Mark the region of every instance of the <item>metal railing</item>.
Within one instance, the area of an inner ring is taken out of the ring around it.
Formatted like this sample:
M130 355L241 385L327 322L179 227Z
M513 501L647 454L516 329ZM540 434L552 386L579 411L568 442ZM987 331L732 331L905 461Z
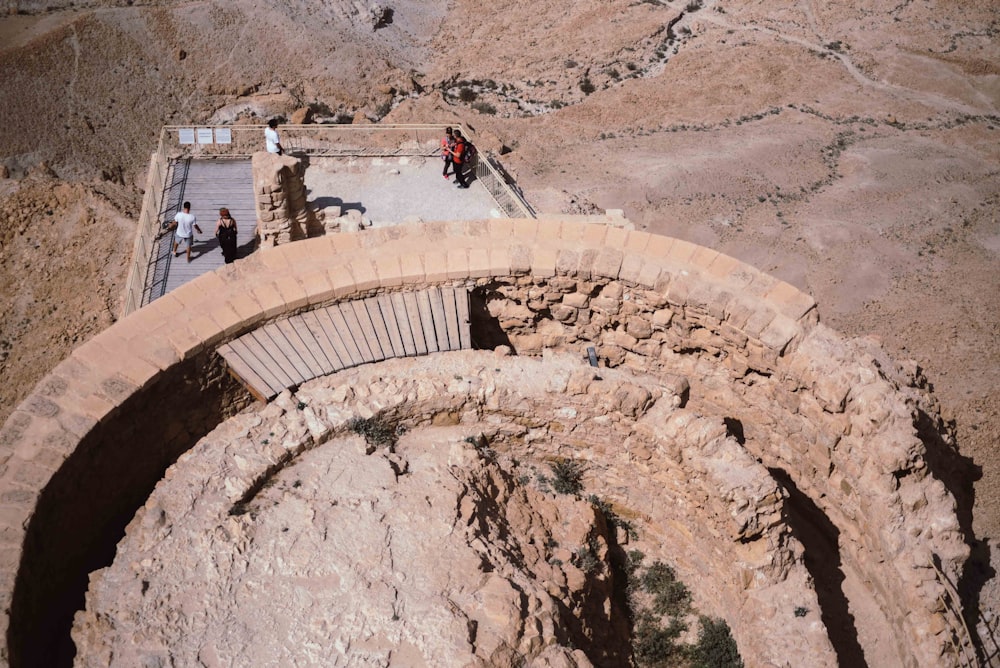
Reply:
M475 167L476 179L483 185L500 208L511 218L534 218L535 214L521 195L513 180L492 156L485 154L479 154Z
M283 149L288 153L313 156L351 157L356 156L431 156L438 152L444 125L387 124L383 125L319 124L295 125L282 124L278 129ZM264 149L264 125L226 125L222 126L164 126L159 140L169 158L189 157L199 159L218 157L247 157Z
M235 158L247 159L264 148L264 125L180 126L162 126L157 149L151 158L122 311L122 318L141 306L148 279L154 245L162 232L160 220L170 167L178 161L188 159ZM445 124L311 125L280 125L279 130L282 146L287 153L310 156L355 157L438 156ZM475 164L475 175L503 212L512 218L534 218L535 214L494 156L481 151ZM456 124L466 137L471 135L465 127Z
M161 230L160 215L168 169L168 163L166 158L161 133L161 139L157 151L152 154L146 183L146 187L138 223L122 311L122 317L141 307L153 247Z

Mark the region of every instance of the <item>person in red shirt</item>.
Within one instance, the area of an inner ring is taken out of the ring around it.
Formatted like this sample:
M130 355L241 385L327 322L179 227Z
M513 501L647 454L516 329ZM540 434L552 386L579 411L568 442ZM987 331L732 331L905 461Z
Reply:
M442 158L444 162L443 176L446 180L448 177L449 167L453 168L452 159L452 152L455 142L453 134L453 130L450 126L445 129L445 137L442 138L441 143Z
M467 188L469 187L464 174L464 166L467 148L467 144L465 139L459 129L455 129L453 133L455 144L452 150L452 160L456 181L456 185L460 188Z

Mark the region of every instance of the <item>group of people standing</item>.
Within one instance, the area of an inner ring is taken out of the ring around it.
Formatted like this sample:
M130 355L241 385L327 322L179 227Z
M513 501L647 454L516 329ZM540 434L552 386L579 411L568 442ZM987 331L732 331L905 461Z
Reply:
M442 157L444 161L443 177L448 180L450 167L455 176L456 184L459 188L469 188L464 172L465 166L468 162L469 150L469 143L463 136L461 130L448 127L445 130L445 137L441 139Z
M445 136L441 141L441 154L444 162L443 175L444 179L449 179L449 170L454 174L456 183L459 188L468 188L469 185L464 172L471 153L470 145L459 128L446 127ZM192 260L191 251L195 232L202 234L195 215L191 213L191 202L185 201L181 210L169 225L174 232L173 257L179 257L181 249L185 250L188 263ZM218 241L226 263L233 263L237 257L237 226L227 207L219 208L219 214L214 233ZM277 130L278 121L271 118L265 131L266 151L280 155L284 153Z
M181 212L177 213L170 227L174 230L174 240L173 249L174 257L179 257L181 247L185 248L188 263L192 260L191 252L195 231L201 235L202 229L198 226L196 216L191 213L191 202L184 201ZM219 208L219 217L215 230L215 235L218 240L226 263L233 263L237 257L237 229L236 222L226 207Z

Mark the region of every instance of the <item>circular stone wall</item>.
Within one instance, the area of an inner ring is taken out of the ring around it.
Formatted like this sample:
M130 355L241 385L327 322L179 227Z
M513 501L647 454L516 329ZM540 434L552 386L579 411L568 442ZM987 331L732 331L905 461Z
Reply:
M704 435L701 444L720 442L731 459L760 463L777 493L747 500L746 528L714 538L717 544L762 546L762 555L799 564L795 540L747 540L747 536L786 535L777 496L825 520L819 530L839 548L837 571L856 575L861 591L851 593L851 602L867 599L888 628L892 650L903 666L958 664L967 648L951 583L958 582L968 553L949 493L928 467L924 442L938 425L933 400L919 388L916 373L895 365L875 345L846 340L819 324L812 299L791 287L717 252L681 241L605 225L567 220L501 221L404 226L299 242L260 253L174 291L93 338L54 370L12 415L0 433L3 572L8 628L5 658L14 666L37 663L40 633L53 609L72 610L82 595L81 577L108 561L109 541L150 493L167 465L249 399L224 376L216 346L275 318L344 299L443 283L474 287L473 332L484 346L507 340L520 356L561 349L582 359L591 346L608 367L624 366L663 382L683 363L707 372L688 374L693 425L667 416L633 432L618 455L634 463L633 479L684 463L684 454L661 445L688 428ZM749 598L762 568L759 554L747 570L720 577L719 600ZM701 507L704 518L725 510L738 496L714 486ZM727 616L742 647L755 647L750 629L736 613ZM860 629L855 643L867 643Z

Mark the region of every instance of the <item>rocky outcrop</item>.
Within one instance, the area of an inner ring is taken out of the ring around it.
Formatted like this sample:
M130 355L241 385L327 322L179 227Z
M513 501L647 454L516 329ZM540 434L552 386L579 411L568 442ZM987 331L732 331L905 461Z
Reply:
M223 666L244 655L265 661L339 664L360 652L377 662L406 651L430 665L562 665L623 665L630 653L628 619L613 591L627 586L611 568L610 552L627 546L675 562L698 595L737 626L744 653L755 665L830 664L833 654L815 612L793 624L760 621L762 604L786 601L816 609L798 545L781 522L783 494L764 469L727 436L723 424L682 409L682 396L626 372L589 369L571 356L550 357L544 362L469 352L437 359L399 360L319 379L257 411L232 418L180 459L130 525L114 565L93 576L86 612L78 615L74 633L80 665L134 665L160 657L185 664L211 658ZM548 462L568 457L586 463L585 492L611 502L632 530L610 527L592 503L548 489ZM359 420L376 421L380 428L358 429ZM638 463L645 475L626 486Z

